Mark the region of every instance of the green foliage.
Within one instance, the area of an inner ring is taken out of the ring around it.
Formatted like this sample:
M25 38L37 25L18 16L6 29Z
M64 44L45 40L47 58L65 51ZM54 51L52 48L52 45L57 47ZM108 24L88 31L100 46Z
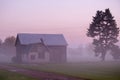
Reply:
M37 80L30 77L25 76L14 72L4 71L6 70L0 70L0 80Z
M95 52L97 57L98 56L101 54L102 61L103 60L105 59L105 54L106 54L108 50L110 50L114 52L114 51L115 50L111 49L117 45L114 44L118 42L117 36L118 37L119 32L119 28L117 28L117 26L113 16L112 15L109 9L106 9L105 12L101 11L97 11L96 15L97 16L93 17L93 22L90 24L87 35L88 37L92 37L93 39L93 43L95 46L94 52Z

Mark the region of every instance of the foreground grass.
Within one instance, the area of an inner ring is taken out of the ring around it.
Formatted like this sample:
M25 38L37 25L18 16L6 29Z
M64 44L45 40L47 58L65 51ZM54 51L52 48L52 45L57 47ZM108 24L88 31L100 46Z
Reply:
M77 77L81 77L90 79L95 80L120 80L120 62L83 62L79 63L74 63L58 64L31 64L33 65L29 64L10 64L10 65L19 67L23 67L24 68L37 70L49 72L59 73L61 74L73 76Z
M20 74L7 71L3 70L0 70L0 80L36 80L36 79L31 78L27 76L22 75Z

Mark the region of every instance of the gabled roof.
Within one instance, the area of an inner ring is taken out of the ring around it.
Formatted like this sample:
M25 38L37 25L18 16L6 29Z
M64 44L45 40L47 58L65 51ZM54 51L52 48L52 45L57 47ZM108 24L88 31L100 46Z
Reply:
M20 40L20 44L23 45L33 44L38 43L42 43L42 40L44 44L47 45L52 46L59 45L57 46L67 45L67 43L63 35L61 34L31 34L25 33L21 33L17 35L18 39Z

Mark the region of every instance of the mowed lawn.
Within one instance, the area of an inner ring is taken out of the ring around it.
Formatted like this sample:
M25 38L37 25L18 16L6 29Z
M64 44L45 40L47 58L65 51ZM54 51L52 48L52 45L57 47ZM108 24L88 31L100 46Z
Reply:
M26 76L24 76L24 75L13 72L8 71L4 70L0 70L0 80L38 80L30 77Z
M9 65L20 67L31 69L42 71L49 72L59 73L64 75L68 75L77 77L81 77L90 79L95 80L120 80L120 61L114 62L116 61L108 61L106 62L88 62L72 63L56 64L45 63L39 64L11 64Z

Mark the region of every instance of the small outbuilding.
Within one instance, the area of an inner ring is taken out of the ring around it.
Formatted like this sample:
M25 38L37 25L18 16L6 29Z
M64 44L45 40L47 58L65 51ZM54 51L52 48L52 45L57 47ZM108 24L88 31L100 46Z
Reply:
M61 34L33 34L23 33L19 33L21 34L17 34L16 43L15 42L16 50L16 61L20 63L37 63L44 62L57 63L66 62L67 58L67 43L63 35Z

